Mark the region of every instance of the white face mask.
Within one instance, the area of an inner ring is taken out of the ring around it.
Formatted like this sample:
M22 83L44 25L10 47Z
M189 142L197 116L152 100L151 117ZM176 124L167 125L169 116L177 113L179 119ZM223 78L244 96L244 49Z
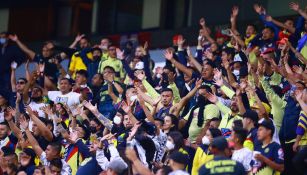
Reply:
M130 101L132 102L136 100L137 99L137 95L134 95L130 97Z
M121 123L121 117L120 117L116 115L113 119L113 122L118 125Z
M99 48L103 50L107 50L108 46L107 48L107 45L100 45Z
M161 74L157 74L156 76L157 78L161 78L163 76Z
M240 73L240 71L238 70L233 70L233 74L238 77Z
M171 141L167 140L166 145L166 149L169 150L173 150L175 146Z
M206 136L205 135L202 139L202 143L205 145L209 145L210 143L210 141L208 137Z

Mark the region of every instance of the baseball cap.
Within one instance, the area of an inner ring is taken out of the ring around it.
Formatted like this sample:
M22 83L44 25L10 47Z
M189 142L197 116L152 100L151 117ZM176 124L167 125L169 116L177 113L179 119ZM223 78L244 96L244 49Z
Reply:
M228 143L226 139L224 138L226 137L220 136L215 138L214 138L212 142L211 147L216 148L221 151L223 151L228 147Z
M186 165L188 164L190 160L189 161L189 157L188 154L185 154L181 152L177 151L173 152L169 157L169 159L171 159L175 162Z
M273 134L275 132L275 128L273 122L269 119L264 119L263 121L259 123L259 128L261 126L266 128L267 129L271 130Z
M141 61L139 62L135 65L135 69L137 70L141 70L144 69L144 62Z
M271 107L267 104L268 103L262 102L262 104L264 107L267 114L270 114L271 112ZM250 107L254 109L259 109L259 106L255 103Z
M113 160L109 163L108 168L109 168L119 174L123 173L127 168L128 167L126 163L121 159L115 159Z
M258 115L256 111L252 110L245 110L247 111L243 114L243 118L247 118L251 119L254 123L255 124L259 123L258 122Z

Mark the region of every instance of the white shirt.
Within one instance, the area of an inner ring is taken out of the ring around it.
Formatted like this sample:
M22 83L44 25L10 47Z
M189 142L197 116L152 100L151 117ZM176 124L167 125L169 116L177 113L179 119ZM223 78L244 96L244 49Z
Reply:
M177 170L176 171L172 171L172 172L168 174L170 175L188 175L190 174L185 171L181 170Z
M72 175L72 171L70 165L65 162L65 160L61 159L62 164L63 166L62 165L61 175ZM47 160L46 155L46 153L44 152L43 151L40 157L40 160L43 165L45 166L49 166L50 164L51 163Z
M74 92L70 92L64 95L59 91L49 91L48 94L49 99L56 103L60 103L67 104L67 106L71 109L73 109L73 105L77 105L80 104L80 98L81 94Z
M39 117L46 118L46 116L43 110L41 109L46 106L47 106L46 104L42 102L43 103L37 103L33 101L32 100L29 104L29 105L33 111L37 111L39 116Z
M4 112L0 112L0 122L4 122L5 120L4 116Z
M238 150L234 150L233 154L232 155L232 160L234 160L243 164L245 171L250 171L251 169L250 163L252 159L253 155L252 151L251 151L247 148L244 147L244 148Z

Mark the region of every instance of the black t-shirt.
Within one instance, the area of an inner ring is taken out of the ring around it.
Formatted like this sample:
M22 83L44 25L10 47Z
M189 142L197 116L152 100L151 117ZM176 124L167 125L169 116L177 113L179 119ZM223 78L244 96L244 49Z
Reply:
M40 147L44 150L46 150L47 147L49 143L52 143L47 140L42 136L34 136L37 141L38 142Z
M45 72L44 72L46 76L49 76L53 82L57 82L57 79L58 69L55 63L50 62L50 59L46 58L45 58L41 55L40 54L36 54L34 58L34 61L38 63L43 62L45 63Z
M215 156L213 160L208 162L199 169L199 175L245 175L246 173L242 164L226 157L219 156Z

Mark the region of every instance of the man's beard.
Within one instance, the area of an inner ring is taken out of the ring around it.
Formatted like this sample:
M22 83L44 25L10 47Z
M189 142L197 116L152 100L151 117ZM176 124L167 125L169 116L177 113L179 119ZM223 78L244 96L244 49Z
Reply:
M42 97L32 97L31 99L35 102L40 102L42 99Z

